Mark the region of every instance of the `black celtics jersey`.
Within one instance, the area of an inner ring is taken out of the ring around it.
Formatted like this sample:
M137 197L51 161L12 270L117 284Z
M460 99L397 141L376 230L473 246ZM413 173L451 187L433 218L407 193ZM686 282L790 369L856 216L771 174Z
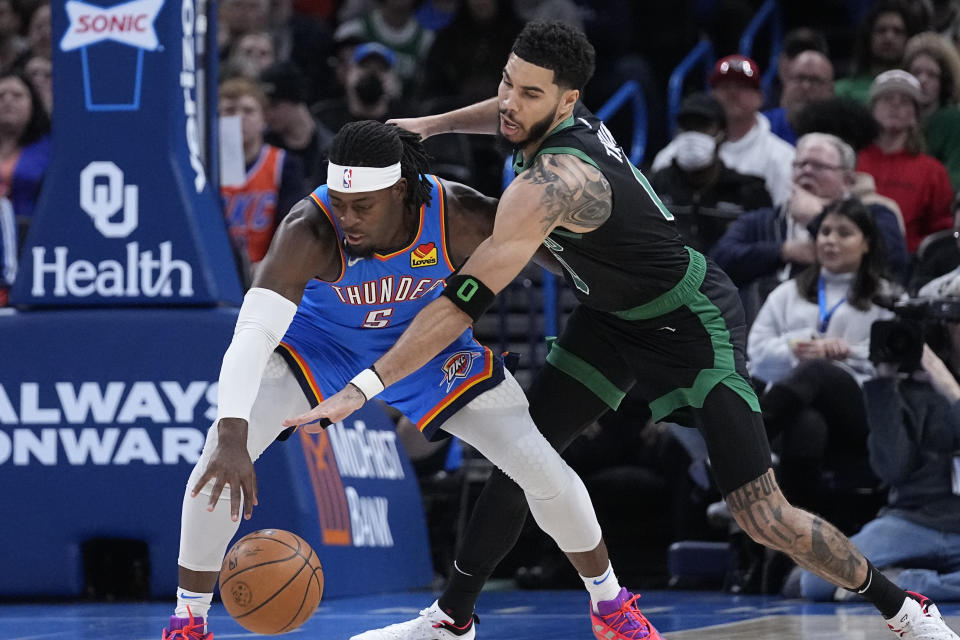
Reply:
M691 261L691 254L682 242L672 216L655 193L646 178L632 164L604 124L579 102L572 115L549 134L536 154L571 154L599 169L610 184L612 192L612 214L600 227L588 233L573 233L558 227L545 239L544 244L562 265L567 280L582 303L592 308L605 311L623 311L650 302L676 286L684 276ZM515 157L514 171L520 174L524 169L519 151Z

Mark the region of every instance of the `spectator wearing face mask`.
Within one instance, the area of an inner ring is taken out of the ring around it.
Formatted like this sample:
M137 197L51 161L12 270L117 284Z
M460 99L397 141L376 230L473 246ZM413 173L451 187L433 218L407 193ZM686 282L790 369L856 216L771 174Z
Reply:
M352 54L344 58L343 69L338 70L344 79L344 96L320 102L312 108L314 114L329 130L336 131L349 122L367 119L382 121L407 115L409 110L401 97L400 82L395 71L396 56L390 48L375 42L367 42L355 47Z
M754 61L741 55L731 55L718 60L709 78L711 93L723 107L727 121L725 143L720 150L720 157L728 167L745 174L763 177L775 205L783 204L790 196L791 163L794 158L794 147L771 132L769 121L759 110L763 103L763 95L760 85L760 70ZM672 162L677 146L672 142L658 153L653 162L654 171L664 168Z
M678 229L688 244L702 252L709 251L731 222L743 212L773 206L763 178L742 174L726 166L719 155L726 133L726 117L723 108L715 98L701 93L686 97L678 113L678 132L674 139L675 155L670 165L654 173L651 179L652 186L677 219Z
M390 49L394 54L394 59L391 65L400 81L399 89L407 97L414 94L419 83L423 63L436 35L433 31L425 27L418 21L416 13L419 3L412 0L378 0L373 7L341 22L334 33L334 39L339 40L355 37L371 43L377 43Z

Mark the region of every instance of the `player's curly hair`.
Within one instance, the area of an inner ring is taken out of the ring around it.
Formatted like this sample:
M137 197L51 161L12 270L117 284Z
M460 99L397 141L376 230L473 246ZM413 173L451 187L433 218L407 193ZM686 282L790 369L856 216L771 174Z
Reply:
M582 90L595 71L595 50L583 32L568 24L557 21L527 23L514 42L512 52L524 61L554 71L554 83L563 88Z
M395 126L371 120L365 120L348 123L342 127L332 140L329 155L330 162L346 166L384 167L392 165L399 161L401 165L401 176L407 180L406 204L415 208L430 203L432 186L426 175L429 170L429 157L425 150L419 135Z

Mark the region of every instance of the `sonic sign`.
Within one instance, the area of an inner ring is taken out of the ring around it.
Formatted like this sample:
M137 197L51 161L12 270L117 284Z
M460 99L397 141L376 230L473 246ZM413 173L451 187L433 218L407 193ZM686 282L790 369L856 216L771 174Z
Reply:
M104 8L75 0L70 0L64 5L70 22L59 48L66 53L80 48L84 83L85 106L89 110L139 110L144 51L156 51L159 47L159 41L154 26L154 22L163 4L163 0L136 0L111 7ZM128 100L115 103L98 103L91 92L92 80L88 48L106 40L127 45L137 50L136 71Z

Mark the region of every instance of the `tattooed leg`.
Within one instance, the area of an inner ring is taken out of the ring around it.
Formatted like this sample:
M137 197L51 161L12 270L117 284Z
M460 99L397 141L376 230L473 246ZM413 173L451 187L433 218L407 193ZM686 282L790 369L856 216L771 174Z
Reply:
M850 540L832 525L819 517L789 504L778 487L772 470L768 470L764 475L740 487L724 498L733 516L741 527L753 540L770 548L786 553L801 567L840 587L855 589L867 578L867 560Z

